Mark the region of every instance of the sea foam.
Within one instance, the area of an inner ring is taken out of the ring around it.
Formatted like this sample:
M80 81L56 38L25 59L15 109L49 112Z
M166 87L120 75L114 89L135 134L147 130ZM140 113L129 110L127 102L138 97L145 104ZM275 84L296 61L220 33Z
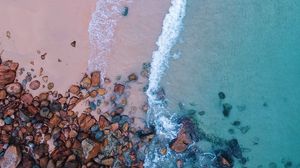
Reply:
M158 98L156 94L160 87L159 84L166 68L168 67L168 60L171 56L170 52L172 48L176 43L179 35L182 29L182 25L183 19L185 15L186 5L186 0L171 0L171 6L168 13L165 17L163 23L162 32L158 39L157 43L158 49L153 52L152 58L151 69L149 79L149 86L146 93L148 97L148 101L150 108L147 114L147 121L148 125L154 125L156 130L156 136L154 140L150 146L149 150L146 156L144 166L147 167L162 167L161 163L165 162L163 161L173 160L174 155L170 154L166 155L169 157L163 157L159 154L159 150L156 149L155 142L160 141L168 142L172 139L175 138L179 128L179 126L173 118L172 114L169 113L165 106L164 102Z
M91 47L91 51L90 56L88 62L88 71L91 72L96 70L100 70L101 72L105 72L106 66L106 58L111 51L112 43L114 35L114 32L116 28L118 20L121 16L121 12L123 8L122 4L131 2L131 0L98 0L96 3L96 9L92 15L88 30L89 34L89 38Z

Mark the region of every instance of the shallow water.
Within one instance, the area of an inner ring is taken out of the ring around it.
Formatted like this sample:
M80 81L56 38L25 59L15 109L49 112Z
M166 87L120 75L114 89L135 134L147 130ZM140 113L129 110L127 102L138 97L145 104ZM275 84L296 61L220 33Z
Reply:
M205 112L205 116L194 115L202 129L219 137L229 139L233 137L237 138L244 149L244 156L248 158L247 167L256 167L260 165L264 167L269 167L270 162L275 162L278 167L283 167L286 162L291 161L294 168L300 165L300 145L299 141L300 133L300 120L299 116L300 106L299 102L300 94L300 11L300 1L294 0L283 1L275 0L253 0L249 1L237 0L226 1L216 0L189 0L187 6L184 22L184 28L178 43L172 52L180 54L180 58L172 60L163 79L163 85L166 91L169 110L178 114L178 103L183 102L186 108ZM232 104L233 108L228 119L222 115L222 105L225 101ZM220 90L226 94L226 99L222 102L217 95ZM235 128L231 123L236 120L241 121L241 126ZM251 128L245 134L241 133L241 128ZM235 133L229 134L228 129L233 129ZM203 148L204 144L198 146Z

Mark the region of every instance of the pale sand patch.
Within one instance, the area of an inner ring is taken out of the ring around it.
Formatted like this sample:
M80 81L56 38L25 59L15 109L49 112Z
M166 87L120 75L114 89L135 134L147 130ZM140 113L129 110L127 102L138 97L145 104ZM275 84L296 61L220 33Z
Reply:
M30 71L32 67L37 73L42 66L44 70L44 74L49 76L49 81L55 83L54 90L64 93L69 88L70 84L78 82L86 71L89 52L88 24L92 13L95 7L95 0L84 1L80 0L50 0L46 1L34 0L28 0L24 1L18 0L13 1L9 0L2 0L0 3L0 49L4 49L3 59L12 59L20 63L20 67L25 67L26 71ZM10 31L11 37L10 39L6 37L6 31ZM41 60L41 54L47 53L45 60ZM70 45L71 41L76 41L76 46L75 48ZM35 93L48 90L45 88L36 91ZM34 61L34 65L30 65L30 61ZM37 53L38 49L41 53ZM59 63L58 59L62 60Z

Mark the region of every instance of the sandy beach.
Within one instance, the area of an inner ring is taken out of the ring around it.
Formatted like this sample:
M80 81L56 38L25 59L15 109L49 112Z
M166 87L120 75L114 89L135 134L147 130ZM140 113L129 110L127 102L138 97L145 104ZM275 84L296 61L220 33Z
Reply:
M86 71L87 65L87 61L89 54L89 42L87 30L91 15L95 7L95 0L85 2L77 0L57 1L59 0L47 1L30 0L28 1L13 1L5 0L0 2L0 33L0 50L4 50L2 57L5 59L11 59L20 62L21 66L27 71L35 70L31 74L38 74L42 66L44 72L42 73L48 77L48 81L55 83L54 90L61 92L66 91L72 83L78 82ZM76 47L72 47L70 43L76 40ZM41 59L41 55L45 55L45 60ZM38 91L47 91L46 87ZM6 37L9 31L10 37Z

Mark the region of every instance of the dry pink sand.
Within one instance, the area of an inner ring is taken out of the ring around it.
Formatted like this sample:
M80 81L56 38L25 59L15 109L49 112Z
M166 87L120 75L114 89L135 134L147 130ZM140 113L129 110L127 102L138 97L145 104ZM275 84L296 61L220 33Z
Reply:
M95 6L95 0L84 1L80 0L50 0L46 1L36 0L28 0L24 1L20 0L2 0L0 3L0 51L4 48L3 59L12 59L19 62L21 67L25 67L28 72L32 67L37 72L42 66L44 70L44 74L49 76L49 81L56 83L54 89L63 93L73 83L80 81L82 75L86 70L89 53L88 24L90 20L91 14L94 10ZM10 40L6 36L6 31L11 31L11 36ZM76 48L72 47L70 43L75 40L77 44ZM47 53L45 61L41 59L40 55ZM30 61L34 61L34 65L30 65ZM37 50L41 51L41 54L37 54ZM59 58L63 62L58 62ZM38 91L46 90L46 88Z

